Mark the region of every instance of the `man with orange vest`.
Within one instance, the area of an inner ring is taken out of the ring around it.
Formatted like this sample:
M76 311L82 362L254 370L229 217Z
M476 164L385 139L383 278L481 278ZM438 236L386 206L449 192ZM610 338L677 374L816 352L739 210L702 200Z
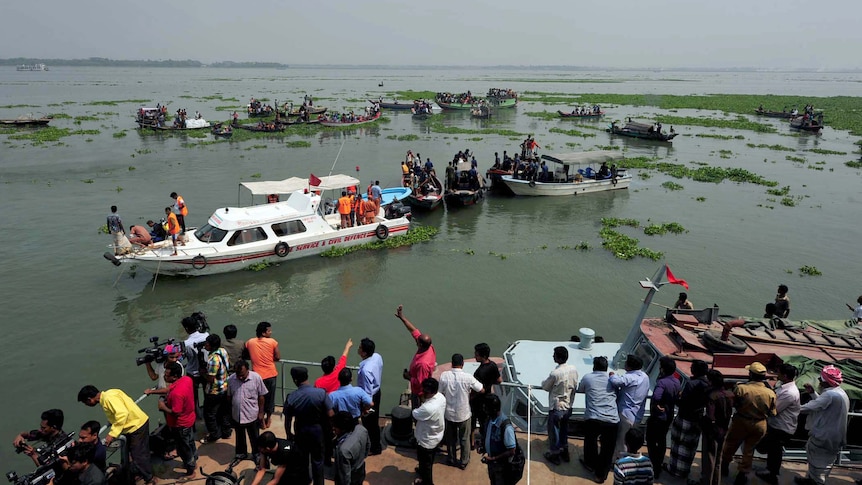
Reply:
M171 207L166 207L165 210L166 218L166 222L168 226L167 231L171 238L173 246L173 252L172 257L177 255L176 245L177 247L177 235L180 233L181 227L178 221L176 214L173 213Z
M351 217L351 221L354 226L362 225L363 221L363 208L362 206L363 200L360 194L358 192L354 194Z
M346 191L342 191L342 196L338 200L338 212L341 217L341 229L351 227L351 222L350 215L352 206L352 202L351 197L348 196Z
M175 192L170 193L171 198L175 200L172 211L176 216L177 221L178 221L181 228L181 232L185 234L186 228L184 217L189 214L187 207L184 202L184 199Z

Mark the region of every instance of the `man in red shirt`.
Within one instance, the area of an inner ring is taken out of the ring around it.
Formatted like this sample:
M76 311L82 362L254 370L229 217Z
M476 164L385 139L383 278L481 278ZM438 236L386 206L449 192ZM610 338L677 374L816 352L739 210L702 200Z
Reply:
M193 383L191 377L183 375L182 367L176 362L167 362L165 366L164 376L165 382L169 385L168 392L165 398L159 398L158 409L166 414L167 425L175 437L178 455L182 460L187 473L177 481L185 482L196 478L195 468L197 455L193 429L196 418L193 391Z
M321 361L321 365L324 375L316 379L314 383L314 387L324 389L328 394L337 390L340 386L338 375L341 370L345 367L348 353L353 344L352 339L348 339L343 352L336 364L333 356L327 356Z
M411 403L414 409L420 406L420 397L423 395L421 383L427 378L431 377L436 367L436 351L433 346L431 337L427 334L422 334L403 314L403 305L399 305L395 313L396 317L400 319L416 342L417 350L412 360L408 369L404 369L403 374L403 378L410 381Z

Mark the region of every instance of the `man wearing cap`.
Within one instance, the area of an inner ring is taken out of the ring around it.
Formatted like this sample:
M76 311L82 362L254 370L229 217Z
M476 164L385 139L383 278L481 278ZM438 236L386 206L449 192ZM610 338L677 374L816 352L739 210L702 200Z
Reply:
M736 410L731 422L722 450L721 473L722 478L729 475L729 466L736 450L743 444L743 452L741 461L738 467L734 485L745 485L748 481L748 472L752 470L753 455L755 447L767 431L767 418L771 417L776 415L776 393L765 384L767 369L761 362L754 362L746 367L749 373L749 378L748 382L737 384L734 389L734 406Z
M795 482L800 485L823 485L841 449L846 442L847 416L849 409L849 399L846 393L840 386L843 381L842 372L836 367L828 364L821 372L819 382L820 393L816 392L811 384L805 384L805 390L813 399L801 407L800 412L809 414L806 424L809 436L806 446L806 451L809 465L806 477L795 477Z
M185 375L185 369L179 361L181 357L180 345L168 344L163 350L165 360L161 362L156 361L154 366L150 361L145 363L146 369L151 380L157 381L155 387L143 390L145 395L158 394L162 395L167 394L169 387L164 378L164 369L168 363L177 363L180 367L182 371L180 377Z
M286 435L288 439L294 440L303 464L307 464L310 458L313 481L314 485L324 485L324 475L323 452L324 448L323 435L323 425L328 426L326 404L326 392L322 389L313 387L308 381L308 371L306 367L297 366L290 369L291 377L297 389L289 394L288 398L283 410Z

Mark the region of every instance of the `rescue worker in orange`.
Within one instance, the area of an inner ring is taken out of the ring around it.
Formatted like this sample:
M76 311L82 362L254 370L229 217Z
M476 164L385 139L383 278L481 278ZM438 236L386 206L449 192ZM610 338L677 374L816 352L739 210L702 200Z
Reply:
M175 203L172 210L174 214L175 214L181 228L181 232L185 234L186 228L184 217L188 215L188 209L184 202L184 199L175 192L170 193L171 198L175 200Z
M364 224L370 224L374 223L374 219L378 212L378 207L377 202L374 198L369 195L368 200L363 201L363 209L365 217L364 220Z
M346 191L342 191L342 196L338 200L338 212L341 217L341 228L347 228L352 227L350 215L351 211L352 202Z
M171 238L173 246L173 252L172 256L177 256L177 251L176 249L177 245L177 238L181 231L181 227L178 221L177 215L173 213L171 207L165 207L166 220L168 227L167 231ZM182 242L181 240L181 245L186 245Z
M352 210L351 214L352 222L355 226L363 225L363 210L362 206L363 200L359 193L355 193L353 199L352 206Z

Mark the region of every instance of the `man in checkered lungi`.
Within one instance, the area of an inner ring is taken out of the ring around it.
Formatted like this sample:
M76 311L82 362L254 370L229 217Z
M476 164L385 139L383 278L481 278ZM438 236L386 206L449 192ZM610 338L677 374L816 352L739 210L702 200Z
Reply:
M708 364L701 360L694 360L691 367L691 377L685 385L681 394L678 407L678 413L672 424L671 437L670 460L664 464L663 470L676 477L684 477L688 475L694 458L701 433L700 422L705 408L709 385L706 375L708 371Z

